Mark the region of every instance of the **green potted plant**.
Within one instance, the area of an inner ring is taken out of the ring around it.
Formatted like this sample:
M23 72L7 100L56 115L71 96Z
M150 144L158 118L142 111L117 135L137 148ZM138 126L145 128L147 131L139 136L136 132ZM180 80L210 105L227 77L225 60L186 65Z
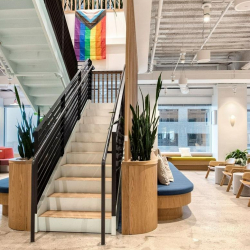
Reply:
M235 164L242 165L240 166L245 166L247 162L248 156L247 158L248 153L247 149L243 151L242 151L238 149L234 150L236 151L233 151L226 155L225 161L226 160L230 158L235 158Z
M30 217L31 203L29 202L31 194L31 181L32 163L32 159L35 153L34 146L34 139L33 134L35 127L32 121L32 115L27 115L24 104L21 102L19 94L17 89L15 86L15 91L16 99L18 103L21 114L21 121L17 125L18 146L18 150L20 158L13 159L9 161L9 222L9 227L15 230L28 231L30 230ZM38 110L37 119L37 126L40 121L40 110Z
M158 160L152 151L156 137L159 118L157 114L157 105L162 85L161 74L157 81L155 101L152 112L151 113L150 98L148 94L145 99L141 91L142 103L142 111L140 114L140 108L138 104L134 107L130 106L132 114L132 127L129 133L131 157L130 161L123 161L122 166L122 234L138 234L150 232L156 228L158 223L157 202L157 166Z

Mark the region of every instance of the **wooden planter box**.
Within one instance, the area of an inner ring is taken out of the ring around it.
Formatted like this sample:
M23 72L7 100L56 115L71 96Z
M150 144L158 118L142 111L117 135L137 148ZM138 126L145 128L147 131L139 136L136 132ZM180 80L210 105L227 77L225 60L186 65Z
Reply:
M32 160L23 160L13 159L9 161L9 226L11 229L23 231L30 231L30 227L31 221L30 223L31 213L31 174Z
M138 161L128 161L122 163L122 234L127 235L139 234L146 233L152 231L157 228L158 217L157 212L157 163L158 161L156 157L155 159L148 161L144 161L140 162Z

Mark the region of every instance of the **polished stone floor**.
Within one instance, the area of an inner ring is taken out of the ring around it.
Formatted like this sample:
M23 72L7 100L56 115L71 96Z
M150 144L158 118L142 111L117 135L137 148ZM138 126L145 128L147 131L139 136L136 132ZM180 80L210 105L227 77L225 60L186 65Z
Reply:
M236 199L232 192L226 193L225 188L214 184L214 173L211 173L207 181L204 177L206 172L192 172L187 171L183 173L193 182L195 187L192 196L192 202L189 206L184 208L184 215L182 219L175 221L159 223L158 228L154 231L144 235L128 236L117 235L116 237L107 235L106 240L106 246L100 248L100 235L90 234L54 233L38 233L36 236L36 243L29 243L29 233L10 230L7 223L7 218L0 215L0 249L12 250L35 249L51 250L52 249L68 250L97 249L114 249L131 250L135 249L142 250L172 250L179 249L183 250L194 249L204 250L208 249L215 250L219 249L224 250L229 249L236 250L250 250L250 210L247 206L249 198L244 198ZM2 209L0 204L0 214Z

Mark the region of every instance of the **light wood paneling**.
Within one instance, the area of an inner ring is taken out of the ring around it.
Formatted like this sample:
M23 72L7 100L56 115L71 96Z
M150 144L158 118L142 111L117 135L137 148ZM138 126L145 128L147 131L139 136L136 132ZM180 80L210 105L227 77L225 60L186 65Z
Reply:
M62 218L66 218L83 219L100 219L101 217L101 212L90 212L72 211L48 211L43 214L39 216L41 217L45 217ZM109 219L111 218L111 212L106 212L105 215L106 218Z
M179 218L181 218L183 214L182 207L177 207L179 208L162 209L158 209L158 219L159 221L172 220Z
M122 234L137 234L146 233L156 229L157 225L157 164L158 160L152 160L145 162L134 162L128 161L122 163Z
M162 196L158 196L158 209L175 208L185 206L191 203L191 192L189 193L177 195Z
M158 219L159 221L166 220L171 220L176 219L182 217L183 212L182 211L182 207L188 205L190 202L191 204L191 192L189 193L177 195L162 196L158 196Z
M8 193L0 193L0 204L4 205L8 205Z
M8 216L8 206L7 205L3 205L2 210L2 215L7 216Z
M130 143L128 139L129 131L131 128L132 122L132 118L130 110L130 105L135 106L137 102L138 96L138 63L137 52L136 31L135 27L134 6L134 0L127 0L126 21L126 71L125 75L126 79L125 84L125 117L124 122L125 128L124 126L125 142L125 161L131 159L130 147Z
M28 231L30 230L31 200L31 167L32 161L11 160L9 163L9 227L15 230Z

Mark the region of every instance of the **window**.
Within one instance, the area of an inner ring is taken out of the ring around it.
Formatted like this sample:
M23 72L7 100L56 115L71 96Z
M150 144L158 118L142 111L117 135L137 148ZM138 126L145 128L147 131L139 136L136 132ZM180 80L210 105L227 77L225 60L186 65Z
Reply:
M178 122L178 109L164 109L160 110L160 121L163 122Z
M178 146L178 134L173 132L174 133L169 132L171 133L162 134L158 134L158 145L161 146Z
M159 149L163 152L179 152L179 147L189 147L192 152L211 152L211 143L210 136L211 126L210 105L159 105L159 109L160 119L158 129L158 145Z
M16 127L17 123L21 121L21 115L20 110L18 106L12 106L14 107L9 106L11 107L5 107L5 130L4 128L5 133L4 138L5 136L5 147L12 147L14 151L14 153L18 153L18 146L17 129ZM26 113L28 116L34 114L34 112L32 108L28 106L26 106L25 109L26 109ZM33 116L33 124L36 125L36 121L37 117L35 116Z
M208 145L209 141L208 139L208 135L206 134L188 134L188 146L194 146L198 147L200 146L204 146Z
M247 110L247 145L248 151L250 154L250 110Z
M208 120L208 116L209 110L207 109L188 109L188 122L207 122Z

